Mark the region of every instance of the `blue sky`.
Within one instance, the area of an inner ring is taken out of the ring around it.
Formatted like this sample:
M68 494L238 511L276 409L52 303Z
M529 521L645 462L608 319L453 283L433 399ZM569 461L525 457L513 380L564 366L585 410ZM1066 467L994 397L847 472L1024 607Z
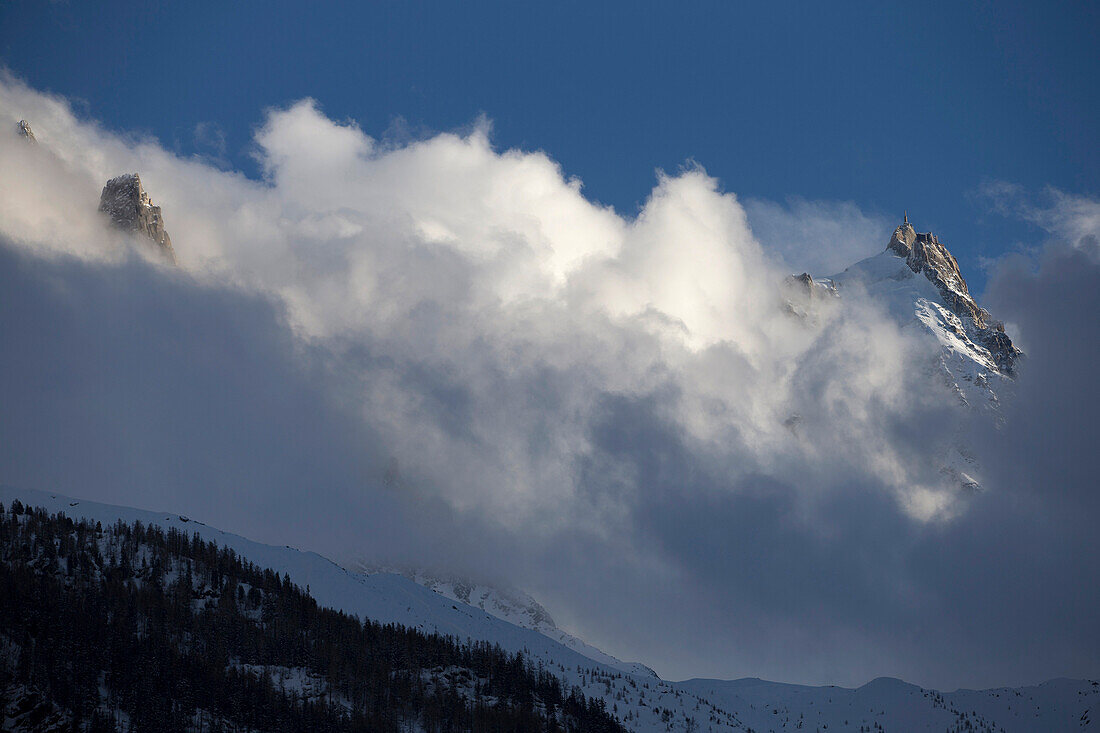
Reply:
M177 152L221 156L227 165L257 176L250 139L265 109L311 95L331 118L356 120L369 135L419 135L467 126L483 113L492 120L496 146L544 150L584 182L586 195L630 215L652 190L655 168L674 171L694 159L737 195L783 201L787 196L854 202L867 211L892 217L907 207L920 229L935 229L953 249L974 286L983 282L979 261L1042 237L1022 222L994 215L975 192L985 180L1014 182L1033 194L1046 186L1092 196L1100 189L1096 127L1100 105L1097 45L1100 13L1089 3L757 3L501 3L343 2L327 3L117 2L83 3L12 0L0 4L0 60L32 86L77 99L84 113L113 129L150 133Z

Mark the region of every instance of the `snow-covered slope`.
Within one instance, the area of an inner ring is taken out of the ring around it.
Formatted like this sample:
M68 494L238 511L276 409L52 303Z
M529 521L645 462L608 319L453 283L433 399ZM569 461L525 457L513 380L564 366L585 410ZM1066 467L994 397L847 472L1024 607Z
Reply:
M492 615L515 625L535 631L597 662L628 673L651 677L658 677L652 669L638 662L625 662L558 628L548 611L530 595L521 590L476 582L453 574L419 568L401 568L360 562L354 568L364 574L393 573L402 575L417 583L450 599L481 609Z
M572 666L594 664L592 660L533 631L510 624L480 609L457 603L400 575L392 574L365 575L349 571L315 553L261 544L170 512L159 513L80 500L46 492L0 487L0 502L7 504L17 498L25 504L105 523L139 521L198 534L229 548L260 566L287 574L294 583L304 588L322 605L338 609L383 623L394 623L460 639L492 640L511 652L522 652L544 662Z
M379 573L371 575L350 571L315 553L257 543L173 512L154 512L87 501L47 492L0 486L0 501L6 505L17 499L27 505L107 524L136 521L194 533L229 548L258 565L289 576L292 581L309 592L322 605L384 623L393 623L467 640L491 641L512 652L521 652L530 661L561 677L567 684L580 686L587 695L605 699L608 708L621 718L630 717L629 729L639 731L683 730L682 723L693 714L720 715L705 703L684 697L672 684L658 679L650 672L638 676L591 658L533 630L512 624L483 610L449 598L396 573ZM714 730L736 730L730 726Z
M320 604L385 623L394 623L471 640L486 640L523 655L581 689L588 696L603 699L607 707L630 730L645 732L669 731L896 730L983 730L998 731L1097 730L1100 715L1100 682L1058 679L1037 687L944 693L922 689L897 680L880 679L854 690L835 687L806 687L749 679L726 681L697 679L678 683L661 680L650 672L635 675L587 656L555 640L430 589L399 574L351 572L314 553L261 544L170 512L153 512L74 499L51 493L0 486L0 502L9 505L16 498L25 504L105 523L138 521L194 533L232 549L245 559L289 576L298 586L307 587ZM475 602L487 598L471 587L467 596Z

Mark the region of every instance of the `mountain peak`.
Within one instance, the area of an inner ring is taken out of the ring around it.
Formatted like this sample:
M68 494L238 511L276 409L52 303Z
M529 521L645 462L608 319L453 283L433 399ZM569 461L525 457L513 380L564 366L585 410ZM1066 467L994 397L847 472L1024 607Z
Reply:
M896 228L886 250L905 260L909 268L915 273L924 275L937 289L948 308L965 323L973 339L987 349L1001 372L1007 375L1013 375L1015 362L1021 354L1004 331L1003 323L993 319L989 312L979 306L970 294L956 259L933 232L918 233L908 220L907 211L903 223Z
M937 285L941 284L962 295L969 297L968 287L955 259L933 232L917 233L906 217L905 221L896 228L887 248L900 257L906 258L909 265L914 272L926 274Z
M137 173L122 175L111 179L104 185L99 206L99 211L106 213L114 225L122 229L140 233L152 240L172 263L176 261L170 238L165 229L160 207L153 205L152 201L144 189Z

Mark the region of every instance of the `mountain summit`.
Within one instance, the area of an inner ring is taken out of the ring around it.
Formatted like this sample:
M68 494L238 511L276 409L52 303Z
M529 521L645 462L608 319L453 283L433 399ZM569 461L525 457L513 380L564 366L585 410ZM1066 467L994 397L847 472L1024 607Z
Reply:
M921 323L939 345L937 362L945 377L964 403L976 406L984 402L994 407L998 401L992 385L998 380L1014 378L1016 364L1022 354L1005 332L1003 324L978 305L970 293L957 261L934 233L917 233L907 218L895 229L885 251L865 259L830 277L799 279L805 288L841 295L852 286L860 287L905 329Z
M886 250L905 260L907 265L915 274L923 274L937 289L944 303L961 321L966 334L971 340L985 348L1001 373L1007 376L1013 376L1016 361L1021 353L1012 343L1000 322L992 319L989 313L975 302L960 271L957 261L933 233L917 233L905 214L904 222L896 228Z
M175 264L176 260L170 237L165 229L161 207L153 205L152 201L145 191L137 173L123 175L110 179L102 190L99 211L107 214L116 227L141 234L154 242L171 263Z

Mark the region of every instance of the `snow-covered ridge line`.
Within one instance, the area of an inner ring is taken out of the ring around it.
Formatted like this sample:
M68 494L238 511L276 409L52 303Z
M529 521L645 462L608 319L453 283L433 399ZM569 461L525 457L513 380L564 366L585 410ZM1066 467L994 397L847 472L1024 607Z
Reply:
M521 652L537 661L572 666L592 666L598 663L531 630L518 627L477 608L452 601L400 575L390 574L363 575L351 572L319 554L290 548L261 544L171 512L154 512L81 500L47 492L0 486L0 501L6 505L16 499L29 506L41 507L50 512L64 512L67 516L112 524L119 520L129 523L136 521L198 534L204 539L232 549L239 555L260 566L288 575L293 583L308 590L319 604L383 623L399 624L423 631L455 637L460 641L469 639L493 641L510 652Z
M437 592L397 572L352 572L323 556L289 547L263 545L172 512L160 513L79 500L48 492L0 487L0 501L7 503L16 497L25 504L44 507L51 512L62 511L72 518L83 517L106 523L140 521L165 527L175 527L190 534L195 533L233 549L256 564L289 574L293 582L305 589L321 604L384 623L397 623L427 632L453 636L461 640L470 639L494 641L509 651L530 654L537 649L543 658L565 666L601 664L619 672L657 677L646 665L624 662L553 627L546 630L525 625L459 599L457 595ZM558 647L570 651L568 655L560 655Z
M524 591L481 583L440 571L432 571L419 567L402 567L375 565L365 562L353 564L353 569L367 575L382 573L399 574L449 599L479 608L509 623L535 631L595 661L628 673L657 678L655 671L640 662L625 662L593 646L558 627L544 607Z
M909 296L909 302L925 311L924 317L918 316L931 330L935 331L934 323L945 331L948 339L940 342L972 359L984 369L1006 377L1013 377L1016 363L1021 354L1004 330L1004 325L978 304L971 294L955 258L933 233L917 233L906 217L905 221L895 229L885 250L880 254L857 263L843 272L825 280L830 286L859 281L875 295L882 296L885 290L900 290ZM937 313L930 313L929 303L933 304ZM886 288L884 281L893 282L893 286ZM906 287L902 284L916 280Z

